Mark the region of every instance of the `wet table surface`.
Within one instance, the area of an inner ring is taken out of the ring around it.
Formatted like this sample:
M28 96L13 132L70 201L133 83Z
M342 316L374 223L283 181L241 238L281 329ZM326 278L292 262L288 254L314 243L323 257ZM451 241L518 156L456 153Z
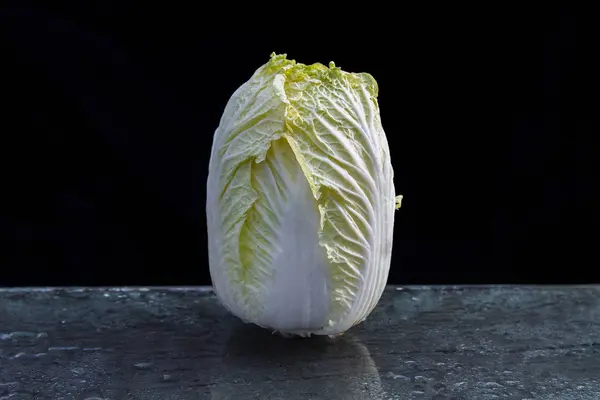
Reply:
M225 311L209 288L16 289L0 290L0 399L172 400L177 399L478 399L600 399L600 286L541 287L389 287L368 320L339 338L284 339L258 327L242 323Z

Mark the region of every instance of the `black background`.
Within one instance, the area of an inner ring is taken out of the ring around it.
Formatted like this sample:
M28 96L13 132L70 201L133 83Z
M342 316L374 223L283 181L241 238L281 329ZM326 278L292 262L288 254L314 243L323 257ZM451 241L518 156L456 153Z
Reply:
M217 20L209 30L212 15L199 15L194 6L173 10L146 5L142 11L120 5L56 7L4 2L0 12L0 44L2 51L1 191L0 228L1 247L0 285L193 285L210 283L207 264L204 198L208 159L213 134L229 96L275 51L303 63L335 61L345 71L371 73L379 83L382 120L390 142L397 192L405 195L402 209L397 212L390 283L567 283L600 281L593 245L596 236L592 195L594 182L591 110L581 99L585 86L575 13L567 8L530 12L472 13L405 13L392 23L364 30L360 23L340 28L300 29L248 21L237 31Z

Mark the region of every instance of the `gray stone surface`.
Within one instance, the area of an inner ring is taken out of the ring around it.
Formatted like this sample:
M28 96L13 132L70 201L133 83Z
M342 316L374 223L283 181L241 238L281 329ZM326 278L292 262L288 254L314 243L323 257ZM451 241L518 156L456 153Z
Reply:
M209 288L99 289L24 289L0 290L0 399L85 399L89 400L110 399L170 400L179 399L471 399L600 399L600 286L542 287L467 287L389 287L369 320L338 338L285 339L233 318L222 308Z

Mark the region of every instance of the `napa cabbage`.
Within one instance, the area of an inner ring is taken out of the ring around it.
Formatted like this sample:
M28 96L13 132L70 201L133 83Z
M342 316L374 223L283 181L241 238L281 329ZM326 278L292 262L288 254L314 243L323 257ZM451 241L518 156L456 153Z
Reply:
M229 99L214 135L209 165L206 208L210 273L215 292L225 307L242 320L289 335L339 335L364 320L378 303L388 279L393 241L394 214L403 196L396 196L389 147L382 125L378 101L378 84L369 73L347 73L332 63L307 65L288 59L285 54L272 54L268 62L261 66Z

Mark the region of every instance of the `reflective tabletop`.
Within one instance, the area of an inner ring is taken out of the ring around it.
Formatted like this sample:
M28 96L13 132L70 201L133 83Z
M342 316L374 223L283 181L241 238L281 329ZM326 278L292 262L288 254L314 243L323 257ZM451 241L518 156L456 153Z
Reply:
M221 305L210 288L90 288L0 289L0 399L167 400L192 399L403 399L600 399L600 286L492 286L388 287L376 309L365 322L337 338L287 339L233 317Z

